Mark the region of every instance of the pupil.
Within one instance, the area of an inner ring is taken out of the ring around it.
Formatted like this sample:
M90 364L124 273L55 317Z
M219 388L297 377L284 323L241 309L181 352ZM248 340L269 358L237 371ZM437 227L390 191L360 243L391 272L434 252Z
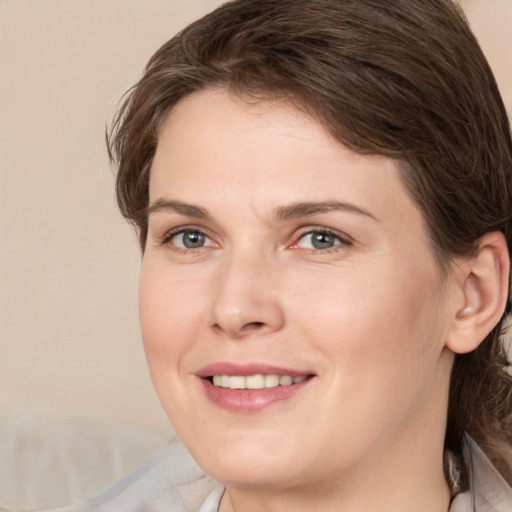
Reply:
M313 246L317 249L323 249L332 247L334 243L334 239L333 236L327 233L315 233L312 238L312 242Z
M189 248L193 248L202 247L204 243L204 234L197 232L185 232L183 239L183 243L185 247Z

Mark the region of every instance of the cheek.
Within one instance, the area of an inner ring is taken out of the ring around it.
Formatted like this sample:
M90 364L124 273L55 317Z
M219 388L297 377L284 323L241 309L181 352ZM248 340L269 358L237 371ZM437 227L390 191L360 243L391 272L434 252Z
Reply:
M142 335L145 351L152 374L157 367L172 362L177 365L180 361L180 356L197 336L201 322L197 320L204 316L204 291L194 279L176 278L148 263L144 262L142 266L139 284L139 310Z
M205 294L192 279L178 279L159 267L143 262L139 284L139 307L141 331L149 371L157 395L172 424L176 427L187 418L195 417L195 411L188 397L186 384L190 381L189 365L187 365L187 359L196 340L200 338L200 330L201 320L204 316L204 305L200 303Z
M301 289L290 296L290 314L295 315L291 322L302 326L309 340L324 352L339 377L355 384L362 380L358 372L366 371L365 382L372 380L377 384L385 379L402 383L415 377L415 373L429 363L434 366L443 346L443 339L445 328L442 317L443 305L436 271L429 262L422 263L421 259L411 258L411 263L401 261L399 265L385 267L368 265L333 274L324 280L308 279L302 274Z

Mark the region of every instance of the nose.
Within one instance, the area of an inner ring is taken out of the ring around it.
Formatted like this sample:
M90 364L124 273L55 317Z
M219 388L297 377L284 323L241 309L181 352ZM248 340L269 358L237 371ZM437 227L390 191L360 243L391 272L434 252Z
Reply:
M250 257L233 257L225 263L217 279L216 293L213 294L212 309L212 326L214 330L233 339L239 339L252 335L265 335L277 331L283 327L285 320L284 312L280 302L278 281L279 277L278 269L274 268L271 263L267 262L261 257L252 256Z

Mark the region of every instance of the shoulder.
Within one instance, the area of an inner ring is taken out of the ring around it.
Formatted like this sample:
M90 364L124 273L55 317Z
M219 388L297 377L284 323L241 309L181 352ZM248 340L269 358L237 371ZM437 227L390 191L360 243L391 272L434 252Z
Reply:
M163 510L171 510L175 512L197 512L212 492L220 495L222 488L214 481L203 473L181 442L176 440L134 471L98 495L87 500L81 504L57 509L50 512L155 512Z
M470 482L470 491L457 496L453 502L450 512L508 512L512 511L512 489L492 464L483 452L478 446L470 437L466 435L464 453L464 459L469 470Z

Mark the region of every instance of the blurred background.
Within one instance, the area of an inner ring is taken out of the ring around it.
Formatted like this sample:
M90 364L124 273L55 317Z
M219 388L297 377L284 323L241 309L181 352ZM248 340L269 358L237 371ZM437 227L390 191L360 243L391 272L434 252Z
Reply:
M170 429L153 392L143 354L138 325L137 284L140 255L134 235L117 211L113 191L114 179L106 155L104 136L106 119L111 116L122 93L137 80L149 56L176 31L221 2L216 0L0 0L0 408L21 404L46 404L92 411L165 432ZM512 0L462 0L462 5L493 68L508 107L512 111Z

